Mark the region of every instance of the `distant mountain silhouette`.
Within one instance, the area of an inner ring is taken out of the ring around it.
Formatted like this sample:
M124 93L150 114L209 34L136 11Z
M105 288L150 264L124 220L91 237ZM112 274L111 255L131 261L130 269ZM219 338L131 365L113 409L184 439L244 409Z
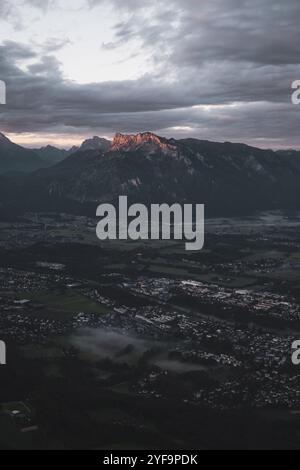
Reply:
M62 161L66 158L72 153L77 150L67 151L69 150L62 149L49 145L46 146L38 149L34 149L34 151L41 159L45 164L44 166L51 166L56 164Z
M4 134L0 133L0 174L21 172L28 173L44 166L42 159L32 150L26 149L10 141Z
M61 162L70 155L78 151L84 152L88 150L93 150L106 151L111 147L111 142L105 139L96 136L90 139L85 140L80 147L75 147L75 146L68 150L58 148L54 146L48 145L42 148L28 149L14 143L7 138L4 134L0 133L0 174L6 174L13 175L21 173L31 173L39 169L49 167Z

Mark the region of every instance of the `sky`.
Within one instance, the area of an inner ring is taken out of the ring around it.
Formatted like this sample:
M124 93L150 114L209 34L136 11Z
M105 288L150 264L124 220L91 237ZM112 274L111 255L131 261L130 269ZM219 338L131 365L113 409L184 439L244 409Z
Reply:
M208 140L242 142L265 148L300 148L300 107L291 103L291 82L300 79L300 0L37 0L0 0L0 80L5 81L7 88L7 105L0 105L0 130L16 142L29 147L35 147L49 144L66 147L78 144L84 139L96 135L111 138L116 132L129 133L151 131L163 136L179 138L191 137Z

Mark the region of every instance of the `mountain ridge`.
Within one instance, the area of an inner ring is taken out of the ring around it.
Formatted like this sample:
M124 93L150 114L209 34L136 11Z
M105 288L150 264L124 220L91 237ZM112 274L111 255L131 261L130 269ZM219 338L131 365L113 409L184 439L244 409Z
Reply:
M36 154L33 150L27 149L19 145L14 143L9 139L2 133L0 133L0 174L20 172L28 173L37 169L44 166L42 159Z
M151 133L140 133L133 135L117 134L107 151L94 150L78 151L51 168L42 169L18 181L18 191L13 201L28 210L80 211L95 216L95 209L100 202L116 201L120 195L127 195L130 202L157 203L206 203L208 214L219 215L234 213L249 213L256 210L300 208L300 160L292 156L240 144L226 142L222 143L191 139L167 139Z
M91 139L87 139L78 147L74 146L68 150L59 148L49 144L40 148L26 148L13 142L4 134L0 132L0 175L10 174L31 173L37 170L53 166L61 162L75 152L84 152L88 150L107 150L111 147L111 142L103 138L95 136Z

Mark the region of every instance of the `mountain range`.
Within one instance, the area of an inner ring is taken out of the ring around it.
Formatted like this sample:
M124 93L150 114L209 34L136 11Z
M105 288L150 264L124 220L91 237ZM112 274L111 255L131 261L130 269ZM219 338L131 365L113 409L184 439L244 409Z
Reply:
M21 172L27 173L35 170L44 166L43 162L39 156L34 150L26 149L10 141L4 134L0 133L0 174L8 173Z
M85 140L79 148L75 146L68 150L58 148L50 145L40 148L27 149L10 141L4 134L0 133L0 174L32 173L32 172L42 168L46 168L61 162L70 155L79 151L95 150L104 151L108 150L111 144L110 141L96 136L90 139Z
M130 202L159 203L205 203L207 215L247 214L257 210L280 209L300 209L300 160L298 151L286 151L278 152L251 147L244 144L212 142L194 139L167 139L148 132L135 135L116 134L113 143L96 137L84 142L81 147L68 154L64 152L60 162L53 166L41 169L28 175L10 177L12 191L6 189L0 192L0 199L20 210L45 210L77 212L94 215L98 204L105 201L115 202L120 195L128 195ZM60 160L60 156L48 148L48 158ZM40 152L38 158L43 158Z

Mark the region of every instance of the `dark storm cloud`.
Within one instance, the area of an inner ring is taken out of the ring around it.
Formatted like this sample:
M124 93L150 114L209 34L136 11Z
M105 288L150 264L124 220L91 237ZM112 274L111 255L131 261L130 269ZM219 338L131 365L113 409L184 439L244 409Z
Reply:
M179 42L173 57L180 62L187 63L193 66L206 60L230 60L234 62L248 62L260 64L299 64L299 30L298 23L300 15L300 3L296 0L258 0L244 1L238 0L216 1L205 2L207 5L202 13L201 8L195 8L194 15L184 14L182 20L181 33L186 40ZM200 25L203 13L204 24Z
M136 16L140 14L141 2L133 0L129 3L118 0L112 0L120 8L128 8L132 13L128 20L117 25L116 36L125 40L131 40L133 36L140 38L145 46L166 42L171 54L171 59L178 63L186 65L197 66L205 61L228 60L235 62L248 62L260 64L299 64L299 34L300 2L296 0L206 0L173 0L169 2L160 2L160 8L141 21L136 21ZM153 2L142 2L144 8L153 6ZM103 4L106 0L94 0L92 4ZM171 38L172 43L168 44Z
M64 132L82 130L113 132L117 130L128 132L147 130L182 136L187 134L217 140L241 140L269 145L300 145L297 127L300 110L290 104L290 89L292 81L300 78L298 45L299 39L300 2L292 0L184 0L159 1L112 0L118 11L127 11L123 21L115 25L115 41L104 46L108 49L137 40L146 53L151 53L155 67L153 73L134 80L80 85L64 79L59 62L51 54L65 45L52 38L44 46L42 58L36 56L36 50L10 41L5 42L0 48L0 63L1 79L8 82L8 104L1 116L3 131L51 131ZM91 8L100 7L106 0L87 0ZM37 7L50 6L51 2L26 1ZM27 69L19 66L19 59L32 59ZM193 107L197 105L227 105L214 107L209 110Z

